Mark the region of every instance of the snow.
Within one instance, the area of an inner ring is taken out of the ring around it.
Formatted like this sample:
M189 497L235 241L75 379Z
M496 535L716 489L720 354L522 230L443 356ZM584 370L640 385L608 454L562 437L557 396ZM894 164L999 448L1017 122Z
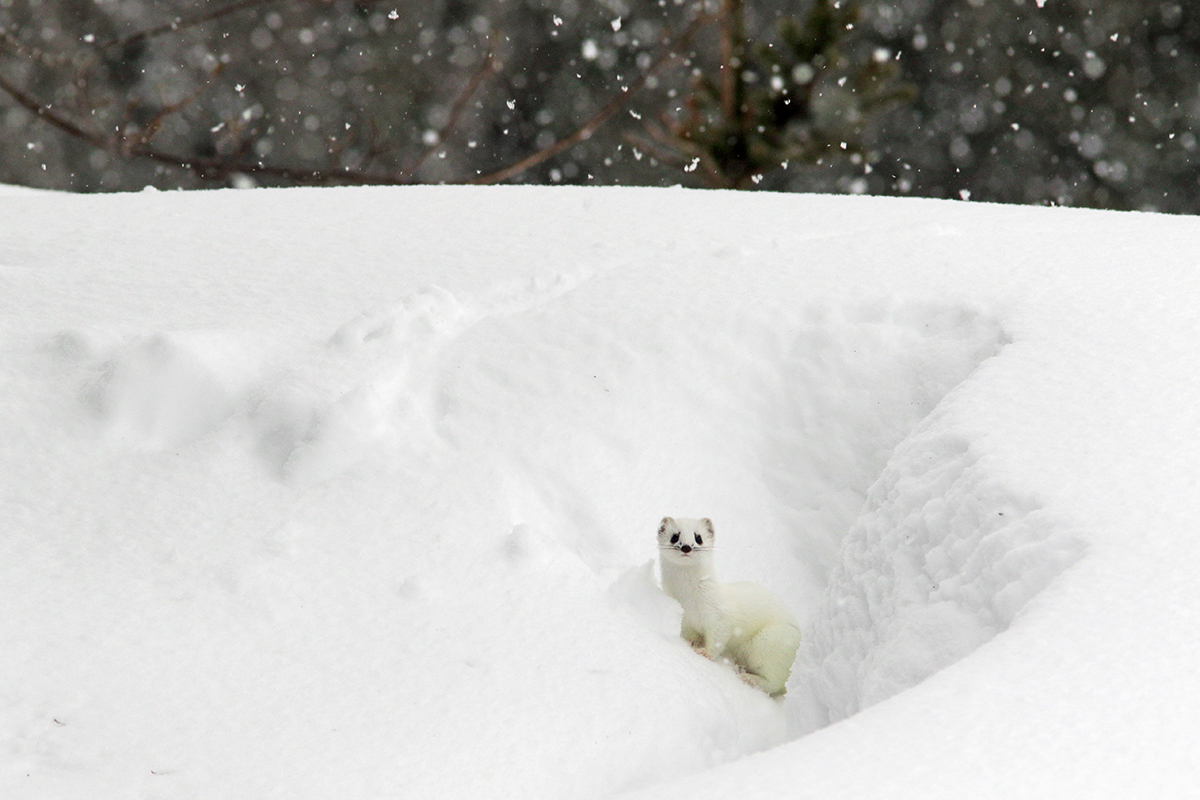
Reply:
M47 192L0 192L0 797L13 798L530 797L1188 797L1200 773L1198 543L1200 279L1192 252L1200 224L1188 218L918 200L623 189L421 187L71 196ZM773 702L678 639L679 608L655 586L655 528L666 514L714 519L722 579L758 581L789 602L805 633L786 700Z

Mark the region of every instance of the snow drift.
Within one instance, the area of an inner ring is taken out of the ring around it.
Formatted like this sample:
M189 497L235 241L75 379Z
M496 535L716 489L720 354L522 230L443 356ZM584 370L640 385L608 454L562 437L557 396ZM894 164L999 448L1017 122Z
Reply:
M955 204L666 191L425 188L406 190L270 191L89 197L31 194L0 197L9 222L0 247L0 345L4 536L0 543L0 726L0 783L7 797L157 796L314 797L496 796L603 797L626 790L717 795L794 787L793 772L820 757L860 719L869 743L910 725L900 701L934 674L974 675L1000 699L975 714L1004 730L1008 650L983 645L1024 640L1051 616L1067 631L1080 604L1060 598L1030 616L1033 601L1074 563L1102 564L1112 540L1090 502L1105 476L1076 462L1080 441L1102 452L1105 413L1126 413L1120 392L1098 407L1100 363L1136 364L1144 349L1096 344L1123 274L1094 248L1118 218L1130 235L1174 221ZM678 640L678 609L653 586L654 529L662 515L712 516L722 535L717 567L726 580L756 579L786 599L802 620L805 636L784 704L773 703ZM811 783L830 795L872 779L842 754L837 773ZM1037 266L1087 244L1089 275ZM971 756L946 784L980 797ZM952 709L956 700L928 688L924 708ZM1051 632L1036 641L1057 659Z

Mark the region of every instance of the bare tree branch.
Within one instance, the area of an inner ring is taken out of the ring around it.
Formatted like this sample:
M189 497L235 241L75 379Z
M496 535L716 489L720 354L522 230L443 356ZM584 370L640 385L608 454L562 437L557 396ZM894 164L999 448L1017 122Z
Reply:
M58 52L52 53L24 42L10 28L0 28L0 41L14 52L27 58L39 60L46 65L61 66L69 61L72 56L68 53Z
M742 0L723 0L721 14L721 108L726 121L731 124L744 117L741 109L744 84L740 76L743 65L745 45L744 16Z
M280 0L238 0L226 6L189 17L177 17L168 23L135 32L99 45L100 49L121 48L161 35L180 31L251 8L280 2Z
M473 185L494 184L511 178L555 156L588 139L611 117L625 106L631 98L645 87L649 79L677 55L677 51L688 43L701 27L712 20L712 15L701 13L696 15L688 25L679 35L664 43L653 61L634 81L620 90L594 115L573 133L534 153L510 165L464 182Z
M181 102L161 110L137 136L109 135L89 129L0 76L0 89L33 114L67 134L101 150L118 153L126 159L143 159L185 170L203 179L220 179L239 174L274 178L305 185L402 185L415 183L414 173L454 131L471 99L485 80L495 72L494 37L483 63L466 83L453 105L447 123L438 134L438 143L430 147L405 168L395 172L381 173L364 168L333 167L317 168L268 164L253 159L245 146L226 156L193 156L171 152L155 146L152 140L166 117L187 107L206 87ZM716 19L714 15L699 12L679 34L664 41L654 59L638 77L612 96L603 107L572 134L509 166L462 182L473 184L495 183L511 178L589 138L608 120L625 106L696 34L702 27ZM135 34L117 42L129 42L140 36L149 36L176 30L277 0L241 0L221 9Z
M192 157L171 153L154 147L147 137L125 141L123 147L117 148L118 139L84 128L48 104L44 104L0 75L0 90L12 97L17 103L48 124L98 149L108 152L118 151L126 158L141 158L186 170L200 177L211 179L238 174L270 176L308 185L343 184L397 184L411 182L384 175L375 175L353 170L324 170L272 165L214 157Z
M135 32L99 45L101 49L120 48L155 37L184 30L252 8L280 3L285 0L238 0L223 7L188 17L177 17L167 23ZM329 5L332 0L306 0L310 3ZM357 0L364 5L373 5L383 0Z
M436 139L409 165L401 169L399 175L410 180L420 168L445 142L456 127L468 103L485 80L495 73L495 47L499 34L493 31L488 40L488 48L482 63L464 86L452 106L447 122L436 134Z
M235 175L260 176L278 178L302 185L400 185L412 182L385 175L374 175L355 170L312 169L241 161L233 161L218 157L185 157L146 146L135 148L131 155L189 171L198 176L207 179L217 179Z
M70 135L101 149L108 149L109 140L101 134L81 127L64 115L60 114L49 105L44 105L31 95L11 83L0 74L0 90L12 97L16 102L39 118Z
M167 118L181 111L195 103L210 87L214 78L222 71L222 65L218 64L216 68L208 74L202 84L189 95L178 102L164 106L131 138L127 131L127 127L122 129L122 150L126 152L133 152L137 147L148 146Z
M651 156L669 167L682 170L689 164L689 160L681 156L679 151L669 146L665 146L654 140L668 141L665 132L653 124L647 124L646 129L652 138L629 133L624 138L626 142Z

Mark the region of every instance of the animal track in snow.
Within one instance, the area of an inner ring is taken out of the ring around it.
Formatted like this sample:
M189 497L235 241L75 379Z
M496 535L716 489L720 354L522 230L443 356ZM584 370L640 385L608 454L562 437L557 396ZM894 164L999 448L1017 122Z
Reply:
M64 331L45 344L42 351L61 364L93 374L83 383L82 400L108 436L132 446L153 451L177 448L229 429L250 439L252 448L280 477L301 482L321 481L347 470L376 447L390 447L420 457L438 442L437 424L447 407L440 392L438 374L446 346L465 330L488 316L521 313L558 298L587 277L555 275L498 287L476 303L462 303L448 291L436 286L420 289L386 310L361 314L334 331L319 357L290 362L271 337L226 330L167 331L124 337L84 331Z
M521 313L553 300L574 288L584 278L559 275L548 278L532 278L525 284L498 288L477 303L461 302L445 289L437 286L422 288L388 310L362 314L339 328L330 339L325 373L315 377L325 401L298 402L295 391L268 398L260 407L258 418L263 434L259 448L285 478L302 482L318 481L345 471L376 447L388 447L421 459L441 441L438 426L450 403L439 377L447 347L462 333L488 316Z
M135 446L155 450L176 447L213 433L240 409L247 392L256 380L265 354L245 344L245 338L233 331L175 331L137 337L101 351L99 375L85 386L84 399L110 434ZM96 357L92 343L87 335L75 333L58 335L52 348L62 358L83 361Z
M319 384L309 408L298 415L294 405L274 397L263 404L260 417L272 432L273 442L269 449L282 458L278 466L285 479L312 483L341 473L366 456L373 447L388 446L419 454L427 452L437 438L435 427L439 412L433 401L434 377L439 356L446 343L472 323L477 315L457 301L447 290L433 287L416 292L388 311L363 314L339 328L329 340L323 373L314 377ZM289 448L285 439L295 437ZM298 416L306 423L294 424Z

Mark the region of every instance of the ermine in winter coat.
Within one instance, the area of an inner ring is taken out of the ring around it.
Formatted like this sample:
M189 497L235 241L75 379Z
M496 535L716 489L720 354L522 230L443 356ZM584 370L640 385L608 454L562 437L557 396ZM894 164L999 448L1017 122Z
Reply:
M666 516L657 530L663 591L679 602L683 608L682 635L701 654L715 661L729 660L735 666L744 681L774 697L783 696L801 638L797 622L785 604L765 588L753 583L721 584L716 577L713 564L714 527L710 519L675 519Z

